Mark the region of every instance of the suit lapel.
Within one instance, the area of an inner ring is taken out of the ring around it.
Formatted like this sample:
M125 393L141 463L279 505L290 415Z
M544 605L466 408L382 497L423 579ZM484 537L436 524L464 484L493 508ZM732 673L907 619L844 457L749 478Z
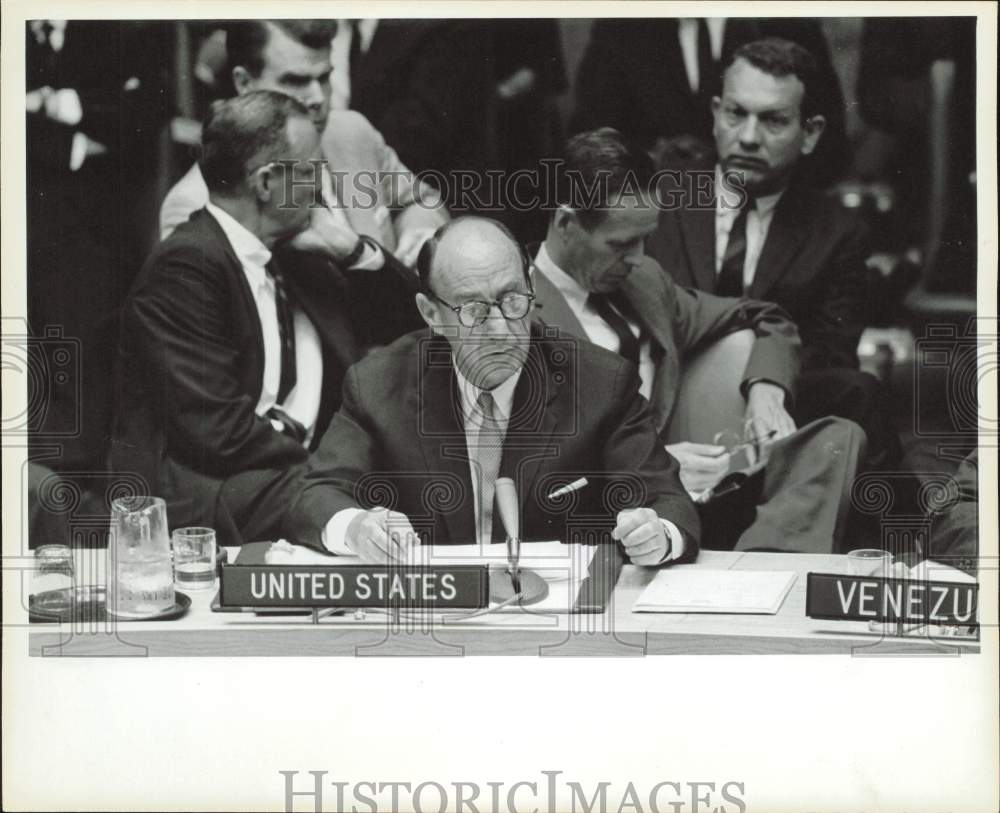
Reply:
M781 278L794 258L807 234L804 222L803 203L793 188L789 188L777 204L757 265L753 281L747 295L753 298L764 298L777 280Z
M425 460L426 470L431 478L440 477L447 492L456 491L458 502L441 511L441 518L447 530L446 539L454 544L473 544L476 540L474 513L475 509L464 425L450 349L445 340L436 338L431 341L418 341L418 366L412 391L418 418L418 439ZM459 482L461 487L453 490L450 485Z
M557 327L563 333L580 338L586 338L587 334L576 316L556 287L540 270L536 270L533 276L533 285L536 298L534 303L535 311L535 317L548 325Z
M247 371L247 381L252 383L255 400L259 400L263 386L265 352L264 354L263 330L254 296L240 262L224 231L215 218L205 208L192 215L192 221L198 228L203 229L207 237L205 243L217 242L224 254L227 271L232 278L232 282L240 293L243 317L248 321L254 340L248 360L253 367Z
M569 379L565 372L555 376L552 361L541 344L539 331L533 331L531 346L515 390L500 469L502 476L510 476L516 483L522 505L531 492L542 461L559 453L549 442L561 416L560 404L556 400L560 387L556 380L565 381ZM565 364L571 363L568 353Z
M635 309L644 327L652 336L655 342L651 350L655 370L650 399L654 406L654 420L658 434L662 434L666 428L676 394L679 377L679 356L669 321L672 303L665 301L662 291L657 291L650 273L663 274L659 268L652 272L645 266L629 275L622 287L622 291Z
M706 292L713 292L716 286L715 257L715 204L711 208L705 209L689 207L682 208L679 212L680 229L688 264L695 287Z

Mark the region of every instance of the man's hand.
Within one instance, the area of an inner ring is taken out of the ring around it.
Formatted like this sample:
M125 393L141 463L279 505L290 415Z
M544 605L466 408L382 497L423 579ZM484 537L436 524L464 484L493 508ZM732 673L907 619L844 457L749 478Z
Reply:
M611 536L622 543L631 562L637 565L659 565L670 551L670 545L665 526L652 508L638 508L620 511L617 516L617 524Z
M770 442L774 442L790 435L796 431L795 423L784 407L785 391L779 386L770 382L758 381L751 385L748 393L745 420L746 430L749 436L764 439L773 431L774 435L769 438Z
M435 228L411 228L403 230L399 233L396 247L393 254L402 264L410 268L415 268L418 255L424 243L434 232Z
M324 254L338 262L350 255L357 245L359 237L350 224L343 209L339 204L335 195L329 173L324 166L321 177L321 183L323 198L322 205L313 206L310 211L310 225L290 240L289 245L294 249Z
M382 564L391 563L406 563L412 559L413 550L419 546L420 542L408 519L404 514L383 508L375 508L358 513L348 525L345 536L345 544L366 563Z
M724 446L687 442L682 442L665 446L666 451L676 459L681 466L680 477L683 486L691 494L699 494L714 487L728 471L729 457Z

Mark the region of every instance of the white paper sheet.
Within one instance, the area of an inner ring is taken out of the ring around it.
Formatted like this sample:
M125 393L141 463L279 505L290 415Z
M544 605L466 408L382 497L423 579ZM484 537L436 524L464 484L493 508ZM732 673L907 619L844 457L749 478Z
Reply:
M728 613L757 614L775 614L794 583L796 575L793 571L764 571L712 570L689 568L660 570L633 605L633 612Z

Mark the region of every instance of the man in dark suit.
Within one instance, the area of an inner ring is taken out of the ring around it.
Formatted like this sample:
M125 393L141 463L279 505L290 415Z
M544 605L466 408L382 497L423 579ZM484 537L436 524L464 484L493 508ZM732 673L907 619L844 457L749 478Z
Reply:
M696 557L699 537L698 515L677 478L677 465L658 443L646 401L639 396L636 371L620 357L586 343L566 343L530 326L531 291L527 259L508 231L495 221L469 217L452 222L423 248L419 264L423 289L416 303L431 331L412 334L373 354L348 372L342 405L320 446L294 508L295 540L373 561L403 560L418 537L433 544L486 543L504 538L492 506L496 477L511 476L519 486L523 538L574 540L573 525L609 531L635 564L654 565ZM585 475L592 482L567 500L547 498L551 491Z
M435 171L424 179L438 186L442 193L455 191L448 176L443 189L440 175L459 170L480 173L493 161L489 120L495 79L492 61L492 39L488 20L403 20L381 19L355 21L350 47L350 107L367 117L399 154L402 161L416 173ZM448 203L457 201L453 193Z
M415 276L369 237L359 237L317 199L317 173L326 178L319 137L304 106L288 95L258 91L214 104L204 124L201 169L209 189L210 202L155 249L136 280L125 308L121 341L118 405L112 448L112 467L144 476L151 492L167 499L171 525L210 525L227 545L280 535L296 477L339 405L342 377L368 342L389 340L380 313L403 309L393 299L410 300L416 288ZM282 250L282 244L308 233L312 254Z
M111 417L110 394L119 309L133 277L152 242L152 212L157 138L170 113L167 77L163 75L169 31L160 23L37 19L25 25L26 117L26 210L28 311L30 331L44 345L47 329L60 330L64 341L79 342L80 380L61 386L31 375L29 401L44 405L39 434L60 439L60 459L49 458L45 463L63 471L92 472L104 466Z
M664 159L696 155L710 148L712 131L711 100L720 90L722 69L738 46L764 37L777 36L798 43L817 56L823 92L829 100L827 136L815 161L810 180L824 184L836 178L846 163L847 151L842 94L819 21L806 18L665 18L657 19L597 19L579 69L572 133L609 125Z
M591 340L630 359L639 369L643 393L651 402L660 439L677 438L670 425L677 400L681 372L698 351L735 331L751 327L755 335L748 362L739 380L719 380L717 398L727 398L726 390L738 391L746 399L745 419L735 426L718 426L715 430L743 430L761 440L768 464L731 498L704 504L705 543L726 547L816 552L834 551L839 540L862 440L860 429L848 421L829 418L798 429L788 412L795 400L799 344L797 332L784 310L773 304L751 299L724 298L685 289L673 283L654 260L644 256L643 242L656 227L658 218L652 161L641 149L627 144L615 130L604 128L570 138L563 157L562 205L552 213L547 237L536 255L534 280L539 318L569 334ZM701 495L714 487L727 472L729 460L724 447L683 438L665 447L681 464L681 480L690 493ZM577 192L599 189L598 198L583 199Z
M803 340L803 372L793 415L800 424L830 413L854 420L867 432L870 463L890 463L899 456L899 445L879 383L874 377L858 371L857 347L867 315L865 230L852 214L804 182L802 158L814 153L824 134L828 99L823 98L815 59L801 47L786 40L766 39L739 47L725 73L722 95L713 99L714 131L718 162L663 178L660 225L646 243L650 255L682 285L723 295L745 295L781 304L798 326Z

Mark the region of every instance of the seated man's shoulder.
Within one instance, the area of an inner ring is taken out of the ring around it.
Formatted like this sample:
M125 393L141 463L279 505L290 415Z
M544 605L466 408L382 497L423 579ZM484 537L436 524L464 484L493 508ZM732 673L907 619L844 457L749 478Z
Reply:
M799 187L790 190L794 196L794 206L803 218L812 224L812 231L830 236L849 235L860 235L866 233L867 227L859 209L844 206L838 195L822 189L806 187Z
M372 123L360 112L353 110L335 110L330 112L326 127L323 134L323 141L324 151L342 149L349 146L366 145L377 147L384 143L384 138Z

